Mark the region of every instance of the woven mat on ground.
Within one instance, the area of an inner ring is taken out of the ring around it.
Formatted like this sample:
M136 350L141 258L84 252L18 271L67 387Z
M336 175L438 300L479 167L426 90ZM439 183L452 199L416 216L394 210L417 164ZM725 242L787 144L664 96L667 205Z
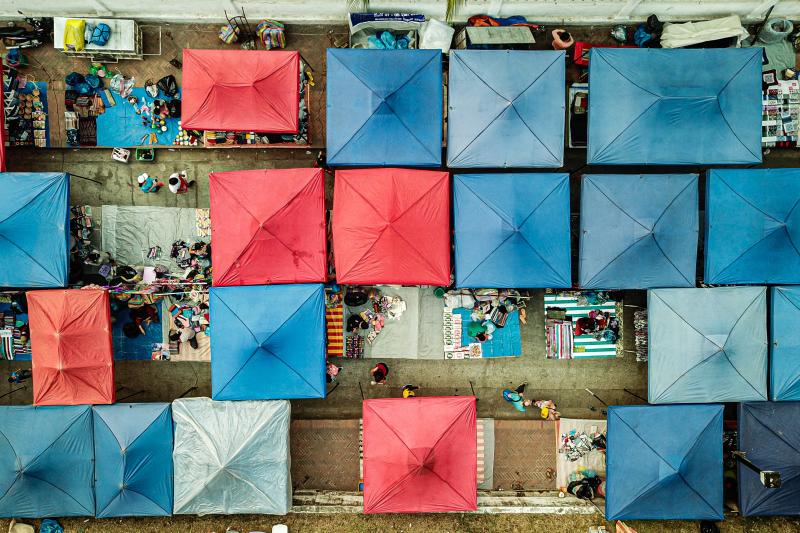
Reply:
M290 432L291 452L291 477L295 489L310 488L316 489L350 491L357 490L359 479L359 420L294 420L291 424Z
M494 488L506 490L552 490L556 488L555 472L556 462L556 436L557 427L555 422L528 420L494 420L495 440L494 467Z

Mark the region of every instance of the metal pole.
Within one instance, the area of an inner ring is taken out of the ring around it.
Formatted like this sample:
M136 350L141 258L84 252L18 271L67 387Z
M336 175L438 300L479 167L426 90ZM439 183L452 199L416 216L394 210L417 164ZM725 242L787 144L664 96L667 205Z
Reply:
M74 177L82 179L89 181L91 181L100 185L103 185L103 183L97 180L75 174L69 173L69 177Z
M608 408L608 404L604 401L602 399L589 389L587 388L584 389L588 392L588 393L594 397L604 405Z
M628 393L637 398L645 402L647 402L647 399L640 396L625 388L623 390Z
M10 395L20 390L22 390L26 389L26 386L22 386L22 387L15 389L12 390L7 393L0 395L0 398L2 398Z
M360 380L358 383L362 400L366 399L365 398L362 386Z
M192 392L198 389L198 387L196 386L194 386L188 389L177 398L182 398L191 392Z
M145 390L142 390L135 392L122 398L117 399L117 402L120 402L132 397L140 394L146 392Z

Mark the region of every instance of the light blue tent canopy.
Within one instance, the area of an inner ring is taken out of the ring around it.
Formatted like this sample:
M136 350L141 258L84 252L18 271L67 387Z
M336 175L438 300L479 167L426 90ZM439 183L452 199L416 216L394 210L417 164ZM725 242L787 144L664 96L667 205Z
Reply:
M670 164L675 165L720 164L748 164L761 162L761 96L762 48L702 49L657 49L593 48L590 52L590 82L588 144L588 164Z
M705 282L711 284L796 284L800 283L800 201L800 169L729 169L710 171L708 175L706 210Z
M448 85L448 128L447 151L448 166L496 168L521 167L559 167L563 164L565 107L565 53L560 51L462 50L453 50L450 54Z
M581 197L580 270L580 286L586 288L617 289L634 289L664 287L691 287L695 285L699 225L698 218L698 176L694 174L672 174L664 175L583 175Z
M775 400L800 400L800 287L781 286L771 288L770 336L771 341L770 350L771 369L770 374L770 399Z
M571 286L569 175L565 174L485 174L481 175L461 174L454 177L455 274L457 287L482 288L562 288Z
M671 405L667 406L611 406L608 410L607 441L606 520L668 520L675 519L698 520L723 520L723 405Z
M388 166L437 167L441 165L442 149L443 94L441 50L394 50L328 49L327 57L327 164L337 166Z
M648 340L649 344L648 377L648 399L650 403L696 403L767 400L767 366L766 289L762 287L653 289L648 292Z
M186 398L175 400L172 405L175 434L173 457L174 467L174 514L287 514L292 504L289 433L290 419L290 403L286 401L214 401L208 398Z
M0 204L0 287L39 288L53 288L66 286L68 282L69 248L69 175L62 173L34 173L10 172L0 174L3 191Z
M324 292L322 284L295 284L287 285L224 287L213 287L210 292L210 319L214 329L211 338L212 397L216 400L246 400L320 398L326 395L325 364L325 323Z
M139 516L168 516L172 514L173 500L173 469L172 464L173 428L170 403L122 403L111 405L93 406L95 461L95 500L97 517Z
M737 467L738 492L741 512L745 516L800 515L800 432L800 402L754 402L740 404L738 411L738 449L746 453L746 457L761 469L780 472L782 485L778 488L765 488L760 481L759 473L752 471L740 462Z
M54 516L93 516L95 507L93 485L94 474L91 406L58 406L44 407L22 406L2 406L0 410L0 507L0 517L35 518Z

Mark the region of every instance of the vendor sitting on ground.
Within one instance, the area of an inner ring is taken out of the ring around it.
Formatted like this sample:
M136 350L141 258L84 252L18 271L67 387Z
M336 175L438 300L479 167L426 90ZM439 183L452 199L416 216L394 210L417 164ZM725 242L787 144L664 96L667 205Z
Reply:
M145 304L138 307L130 309L129 314L131 322L127 322L122 326L123 334L129 338L135 338L146 333L145 327L151 323L160 321L158 311L155 305Z
M468 336L475 339L480 342L485 342L492 339L492 333L495 331L496 327L490 320L484 320L483 322L471 321L467 327L467 332Z

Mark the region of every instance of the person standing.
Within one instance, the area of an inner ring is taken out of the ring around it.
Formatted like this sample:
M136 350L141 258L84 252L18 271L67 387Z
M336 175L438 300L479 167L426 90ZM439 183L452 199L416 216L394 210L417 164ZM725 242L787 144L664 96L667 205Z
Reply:
M183 194L187 192L189 188L195 184L195 180L188 180L186 171L184 171L171 174L168 180L168 187L171 193L177 194Z
M372 378L371 385L377 385L375 384L385 385L388 377L389 369L387 365L382 362L378 362L370 371L370 373Z
M408 384L403 387L402 392L403 398L408 398L415 397L416 395L416 391L420 389L420 387L414 385Z
M14 384L20 384L31 378L32 374L31 370L27 369L18 369L11 372L8 378L8 382Z
M513 390L507 388L503 390L502 394L504 399L510 403L517 410L521 412L525 412L527 407L532 404L531 400L524 399L524 391L528 381L524 381L520 386Z
M137 177L137 181L141 190L146 193L157 193L164 184L156 178L152 177L147 173L143 173Z

